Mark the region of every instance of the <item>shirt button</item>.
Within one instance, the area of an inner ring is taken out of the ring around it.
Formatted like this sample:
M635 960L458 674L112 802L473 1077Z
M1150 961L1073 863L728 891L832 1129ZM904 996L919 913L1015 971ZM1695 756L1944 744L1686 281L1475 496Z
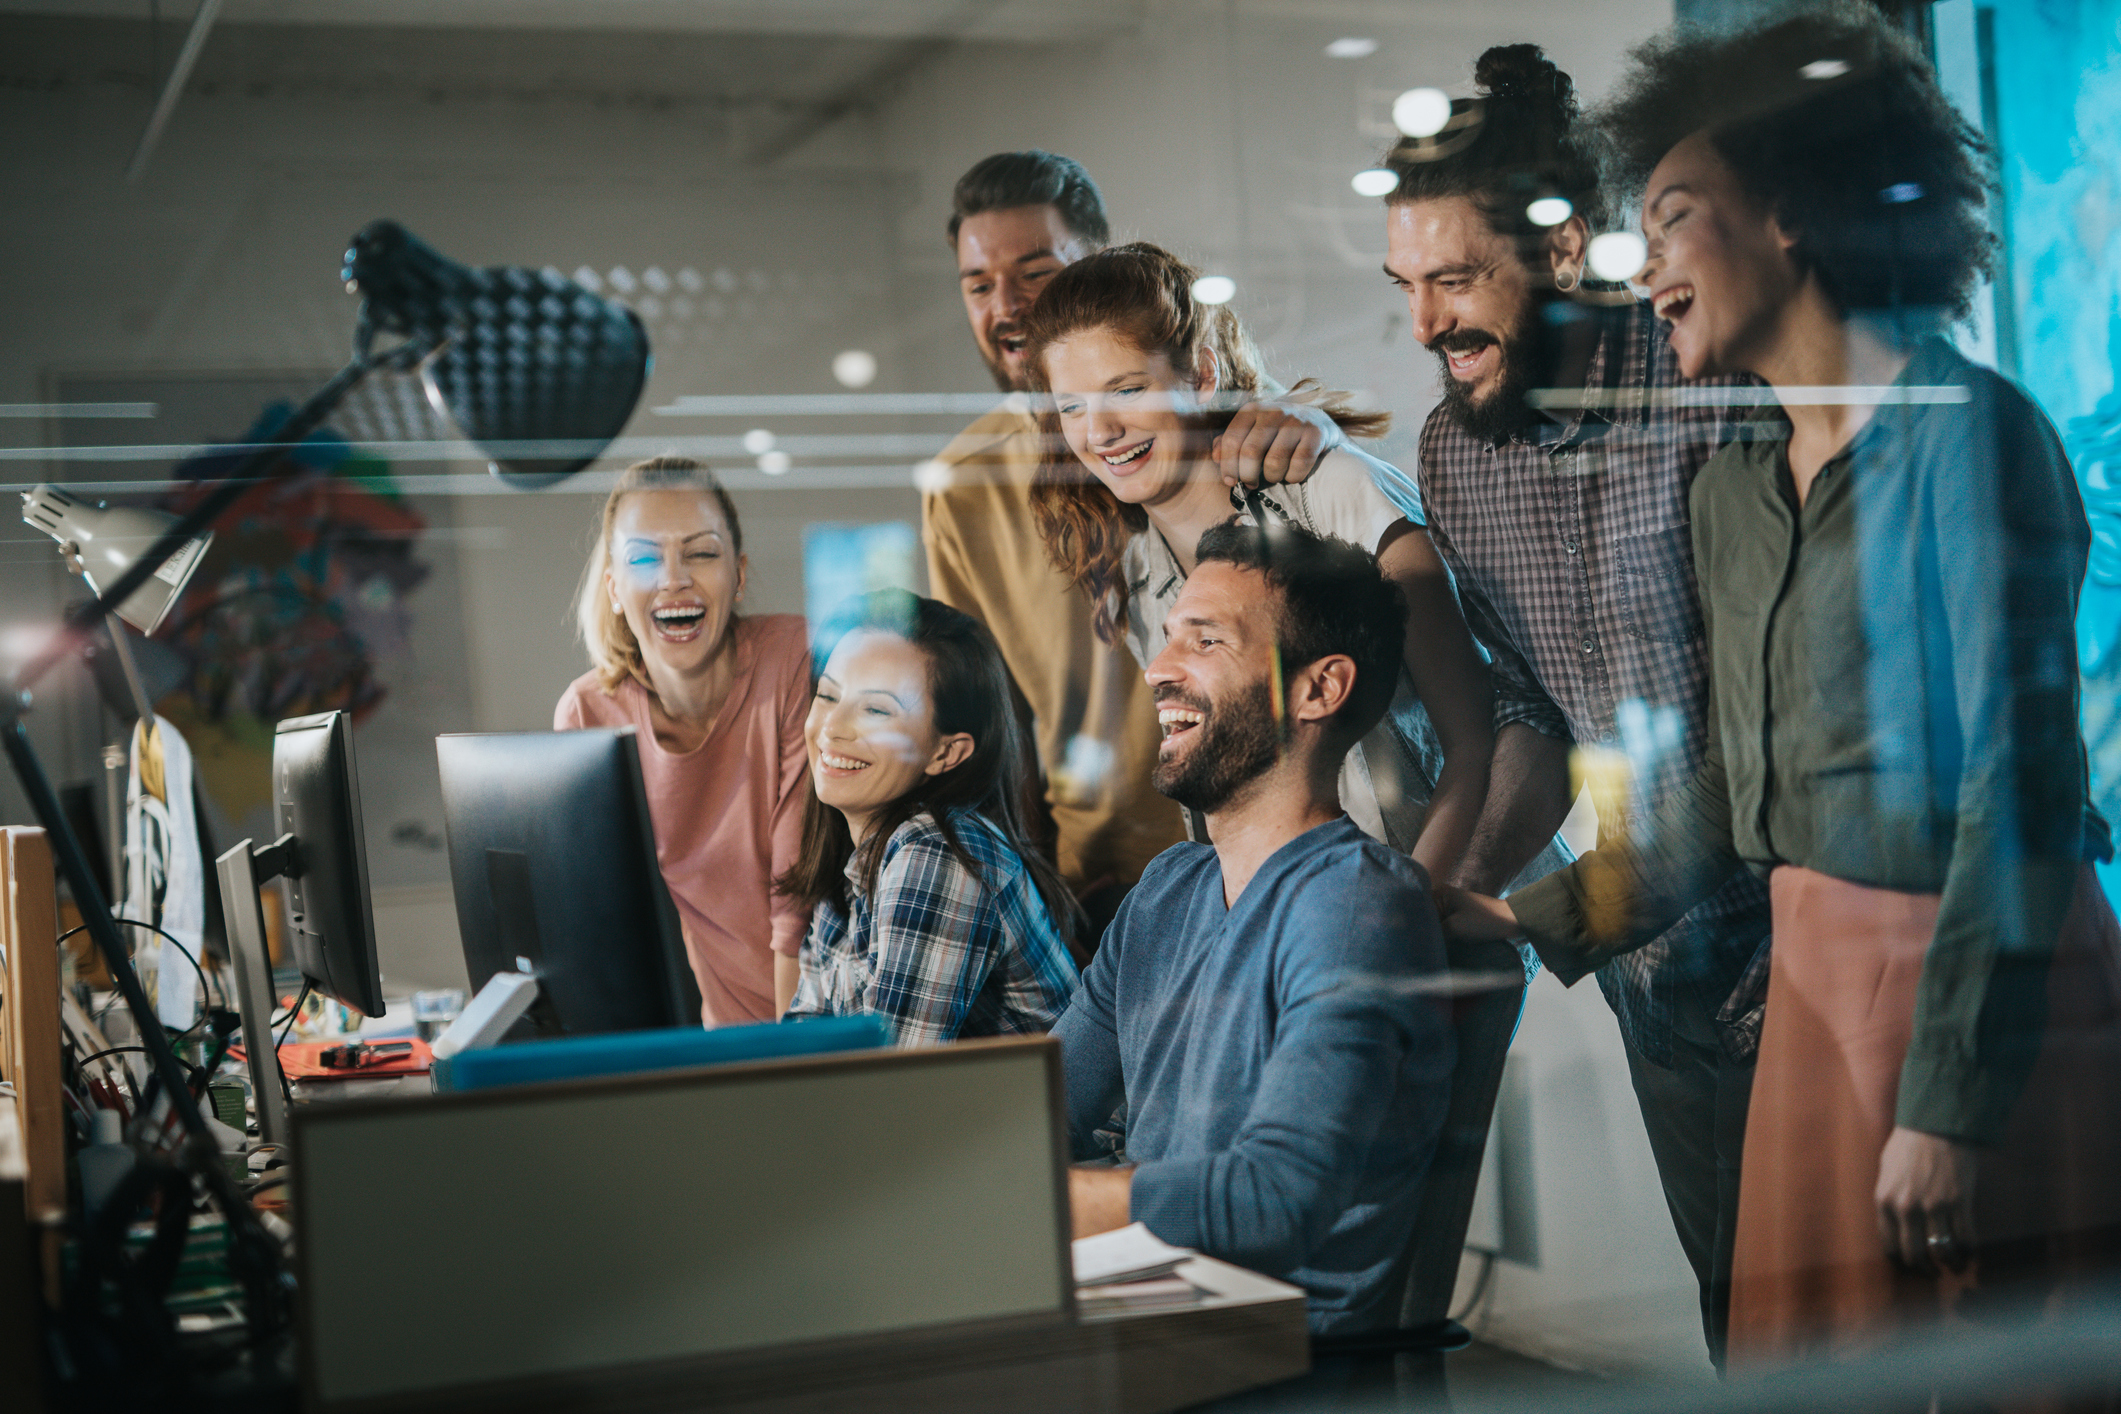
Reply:
M1571 555L1578 553L1580 547L1577 541L1571 540L1566 540L1561 543L1565 552Z
M1581 642L1581 651L1587 655L1595 653L1597 648L1597 642L1594 638L1586 637Z

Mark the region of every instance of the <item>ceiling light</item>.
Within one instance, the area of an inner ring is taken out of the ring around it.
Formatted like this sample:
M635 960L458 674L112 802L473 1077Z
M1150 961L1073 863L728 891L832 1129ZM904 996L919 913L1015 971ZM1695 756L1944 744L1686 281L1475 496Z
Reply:
M1329 57L1340 59L1360 59L1375 53L1379 47L1379 43L1375 38L1350 36L1335 39L1325 46L1325 54Z
M874 356L865 350L851 349L840 352L834 358L832 364L833 377L843 386L852 389L859 389L868 386L875 378L877 371L877 362Z
M746 453L756 456L761 456L774 450L776 439L775 434L765 428L755 428L746 432L741 441Z
M791 468L791 459L788 453L776 450L770 450L757 457L757 467L760 472L769 476L780 476L786 474Z
M1451 118L1451 99L1442 90L1431 87L1409 89L1399 95L1392 105L1392 118L1395 126L1408 137L1429 137L1441 132Z
M17 625L0 630L0 661L25 662L44 650L56 633L55 627L43 625Z
M913 469L912 478L915 488L924 494L939 494L949 490L954 482L954 475L949 464L939 460L930 460L917 464Z
M1233 279L1222 275L1210 274L1199 277L1192 285L1191 292L1194 298L1201 303L1209 305L1226 305L1234 296L1237 287Z
M1850 65L1841 59L1828 58L1814 61L1803 66L1799 71L1804 78L1814 80L1826 80L1839 77L1850 72Z
M1373 168L1356 173L1352 179L1351 185L1356 193L1365 197L1384 197L1398 187L1400 179L1396 173L1387 168Z
M1526 216L1533 224L1544 227L1555 227L1568 220L1573 213L1572 202L1556 195L1533 200L1526 209Z
M1647 258L1646 243L1640 235L1625 230L1600 234L1589 243L1588 263L1592 271L1599 279L1616 283L1628 281L1642 270Z

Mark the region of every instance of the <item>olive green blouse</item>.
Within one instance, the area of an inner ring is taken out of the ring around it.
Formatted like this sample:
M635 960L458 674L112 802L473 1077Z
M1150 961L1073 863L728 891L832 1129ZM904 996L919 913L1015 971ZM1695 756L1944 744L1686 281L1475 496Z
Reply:
M2052 424L2019 389L1936 340L1925 340L1863 430L1821 470L1800 508L1788 464L1783 419L1763 416L1704 466L1691 492L1692 530L1711 666L1714 737L1700 772L1640 837L1606 845L1511 897L1512 908L1541 957L1566 982L1655 937L1736 869L1795 864L1861 885L1942 896L1898 1096L1899 1125L1977 1143L1997 1140L2040 1043L2047 965L2083 861L2111 854L2107 825L2088 804L2086 759L2079 733L2074 617L2090 541L2081 496Z

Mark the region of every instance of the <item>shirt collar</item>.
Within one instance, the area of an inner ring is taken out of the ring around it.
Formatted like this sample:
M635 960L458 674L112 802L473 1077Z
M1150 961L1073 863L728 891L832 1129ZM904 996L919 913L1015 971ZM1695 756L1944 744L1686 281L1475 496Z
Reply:
M1638 301L1628 305L1595 309L1590 314L1601 326L1584 378L1584 396L1575 407L1558 407L1537 417L1529 440L1543 450L1551 451L1600 437L1609 426L1642 426L1649 416L1647 393L1655 363L1652 341L1655 321L1647 306Z

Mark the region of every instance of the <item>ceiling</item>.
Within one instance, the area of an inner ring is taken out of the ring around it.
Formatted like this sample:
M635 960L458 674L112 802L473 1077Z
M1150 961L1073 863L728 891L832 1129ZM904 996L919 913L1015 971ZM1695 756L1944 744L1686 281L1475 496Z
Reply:
M878 38L944 37L980 40L1049 41L1108 26L1138 24L1148 0L225 0L219 21L232 23L680 32L826 34ZM150 0L0 0L0 12L130 19L147 19ZM161 0L162 20L182 24L193 10L188 0Z

